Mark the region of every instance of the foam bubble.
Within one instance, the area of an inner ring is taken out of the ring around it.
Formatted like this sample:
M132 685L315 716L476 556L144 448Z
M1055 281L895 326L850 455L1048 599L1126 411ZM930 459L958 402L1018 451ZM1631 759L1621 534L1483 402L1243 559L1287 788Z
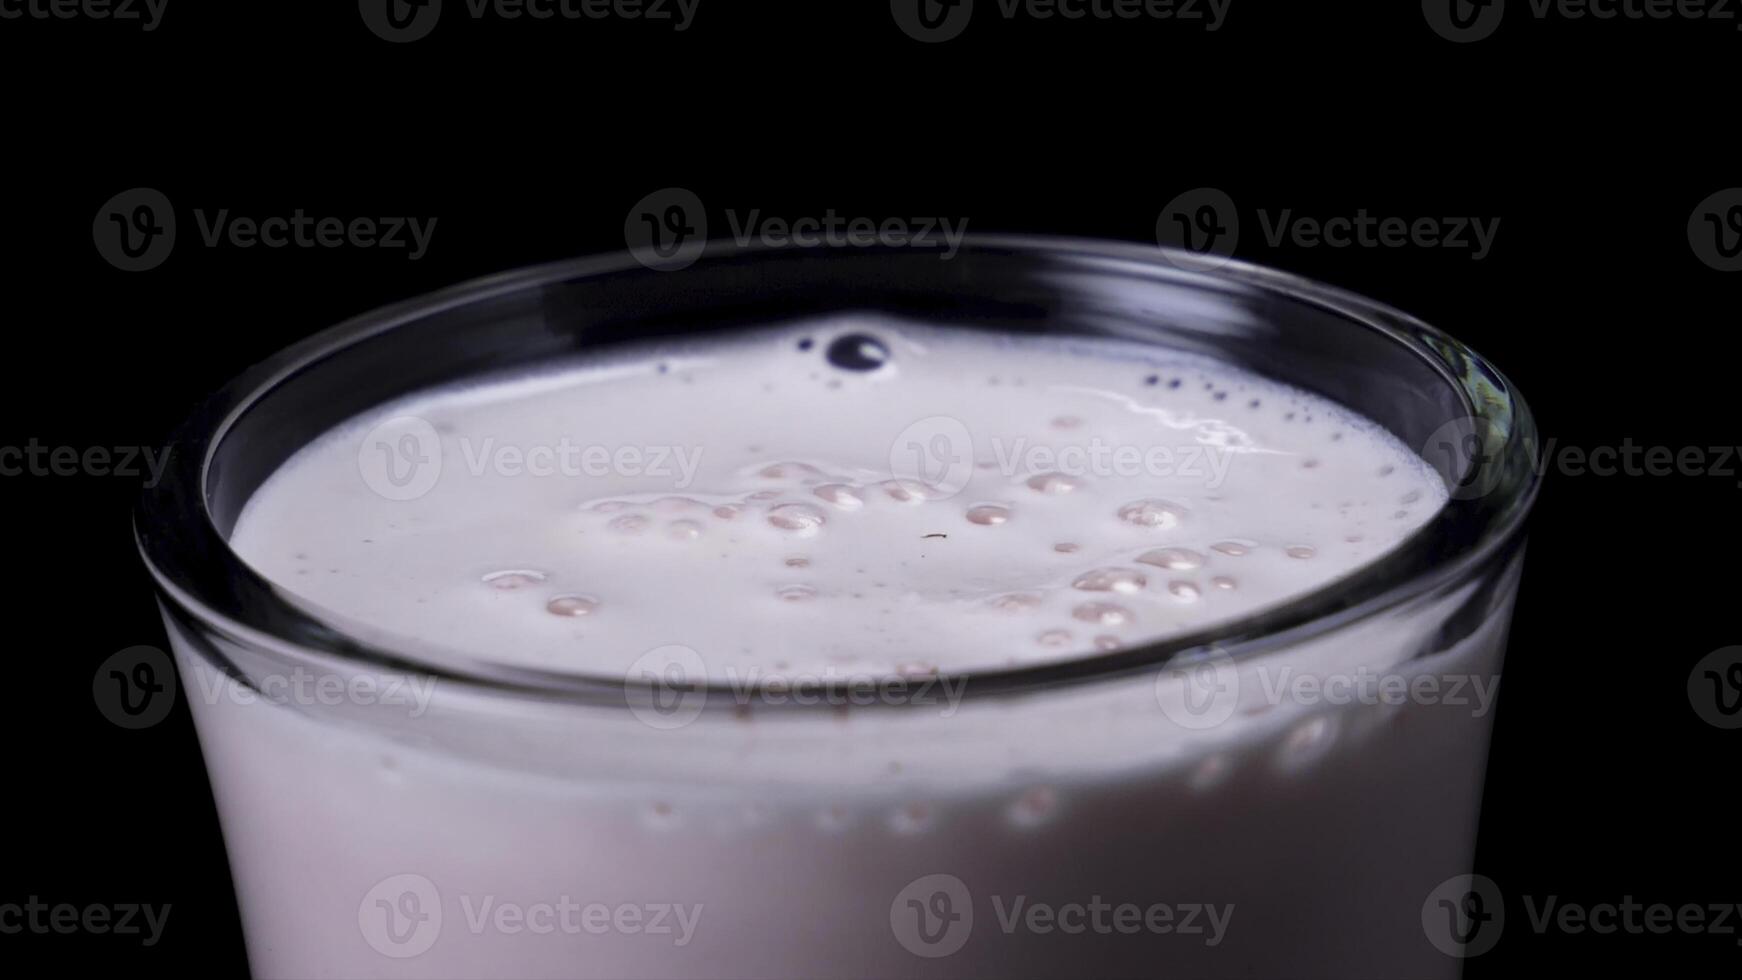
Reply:
M1038 493L1055 496L1067 494L1079 489L1085 483L1081 479L1062 473L1050 472L1031 476L1026 482L1027 486Z
M827 348L826 357L830 364L843 370L858 372L874 371L884 366L890 359L890 351L887 345L877 337L866 334L853 333L836 338Z
M992 526L1004 524L1011 519L1011 511L1008 507L997 504L981 504L969 508L965 515L968 521L977 525Z
M667 536L675 540L686 541L698 539L704 531L702 525L691 520L675 520L666 525Z
M1151 550L1136 558L1137 562L1148 564L1171 570L1188 570L1201 567L1206 559L1202 554L1185 548L1170 547Z
M933 819L932 809L929 805L918 802L911 802L900 807L890 816L890 828L899 834L907 835L922 833L929 829Z
M1101 591L1134 594L1142 591L1147 583L1147 578L1143 573L1135 569L1119 567L1110 567L1093 570L1078 577L1073 583L1073 588L1085 591Z
M1105 602L1086 602L1073 607L1072 616L1076 619L1105 626L1121 626L1131 623L1134 617L1128 608L1117 604Z
M685 513L704 509L706 505L700 501L685 497L673 496L666 496L654 500L650 505L653 510L662 514L672 514Z
M1027 828L1038 826L1048 821L1056 813L1058 802L1057 793L1049 786L1035 786L1023 792L1009 807L1008 816L1011 822L1017 826Z
M1187 780L1189 786L1196 792L1206 792L1216 787L1228 776L1232 768L1225 755L1217 754L1205 758L1194 770Z
M815 535L825 523L824 513L812 505L795 503L775 505L769 512L767 519L769 524L779 529L795 533L801 536Z
M929 498L928 488L923 484L913 480L903 479L891 479L883 482L879 485L888 497L899 502L913 504L922 503Z
M1130 502L1119 508L1117 515L1123 521L1141 527L1164 530L1176 527L1185 516L1185 508L1170 501L1154 498L1147 498Z
M481 577L481 581L492 588L504 591L516 590L544 582L548 577L544 572L528 569L509 569L489 573Z
M766 465L759 470L759 475L767 479L804 482L819 481L825 478L826 474L817 467L803 462L785 461Z
M595 597L579 594L566 594L551 598L546 605L546 610L555 615L569 617L580 617L589 615L598 608L599 602Z
M668 830L675 829L681 822L676 809L670 803L663 801L655 801L649 805L645 811L644 820L645 825L654 830Z
M610 520L606 525L610 530L622 534L639 534L647 528L649 522L646 516L639 514L624 514Z
M825 484L815 488L813 492L819 498L843 510L858 510L865 504L854 488L841 484Z
M1278 747L1275 759L1276 769L1286 773L1302 773L1326 756L1337 739L1338 727L1336 718L1329 715L1319 715L1300 723L1285 736Z

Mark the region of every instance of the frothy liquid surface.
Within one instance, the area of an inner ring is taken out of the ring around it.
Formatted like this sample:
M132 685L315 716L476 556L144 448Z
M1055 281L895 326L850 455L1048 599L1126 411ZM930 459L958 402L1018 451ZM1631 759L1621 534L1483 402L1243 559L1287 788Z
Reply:
M860 320L771 332L719 346L660 350L635 359L559 366L544 374L417 394L335 428L289 460L247 504L230 543L249 564L307 604L376 631L498 663L618 679L659 648L692 649L712 680L880 677L1007 668L1115 649L1241 617L1325 585L1392 549L1440 509L1447 491L1427 464L1379 427L1327 401L1206 359L1111 342L1026 340Z

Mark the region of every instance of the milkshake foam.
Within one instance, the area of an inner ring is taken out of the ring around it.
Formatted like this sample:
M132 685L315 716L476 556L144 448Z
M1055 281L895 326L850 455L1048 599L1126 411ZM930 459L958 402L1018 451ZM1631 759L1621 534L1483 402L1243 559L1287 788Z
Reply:
M1448 495L1434 470L1385 430L1327 400L1210 359L1109 340L1020 338L861 318L785 327L711 345L666 346L410 395L344 423L292 456L249 500L230 543L261 574L335 621L498 664L619 678L648 651L675 645L695 650L710 679L968 674L1092 655L1236 619L1325 586L1398 545L1436 513Z

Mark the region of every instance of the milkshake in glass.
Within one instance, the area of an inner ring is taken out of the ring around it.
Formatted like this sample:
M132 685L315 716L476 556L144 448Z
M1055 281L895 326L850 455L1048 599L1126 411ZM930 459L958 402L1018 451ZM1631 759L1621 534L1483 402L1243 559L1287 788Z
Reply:
M718 250L681 273L592 259L477 283L337 328L237 381L189 424L196 459L143 503L139 522L213 782L255 972L260 976L601 977L1456 975L1434 896L1469 869L1495 688L1531 494L1529 416L1493 370L1427 327L1354 297L1244 266L1199 273L1132 246L983 239L950 263L919 252Z

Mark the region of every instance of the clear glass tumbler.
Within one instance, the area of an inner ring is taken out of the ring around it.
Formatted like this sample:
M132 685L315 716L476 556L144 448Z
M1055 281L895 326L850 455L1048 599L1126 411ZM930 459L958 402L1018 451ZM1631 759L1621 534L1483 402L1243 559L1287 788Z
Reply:
M1502 376L1455 340L1401 313L1335 289L1234 262L1211 270L1160 249L1102 242L988 237L968 240L954 258L897 247L794 249L712 247L685 269L663 272L628 255L585 259L489 278L354 319L279 354L216 394L179 431L173 469L142 497L136 521L212 780L254 970L259 977L1456 976L1463 943L1478 944L1479 913L1466 895L1497 679L1536 481L1532 417ZM1333 399L1378 422L1425 456L1452 489L1448 505L1396 551L1328 586L1240 621L1138 647L953 679L960 697L857 701L716 688L672 670L609 682L426 655L323 617L237 559L226 539L248 497L290 454L333 425L393 397L480 373L843 312L875 312L957 330L1109 338L1210 355Z

